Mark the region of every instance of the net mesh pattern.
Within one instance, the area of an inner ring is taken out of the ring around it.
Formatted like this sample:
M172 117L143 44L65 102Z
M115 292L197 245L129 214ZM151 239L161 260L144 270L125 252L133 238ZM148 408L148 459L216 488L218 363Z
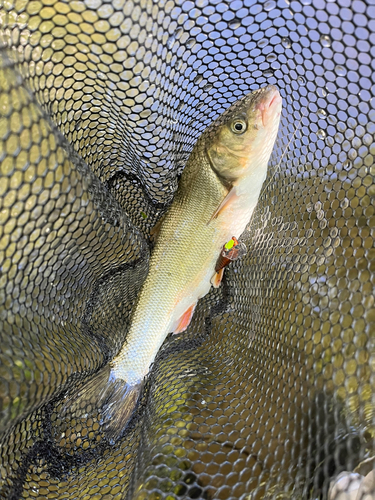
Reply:
M375 6L372 0L232 1L110 1L3 0L0 4L0 424L0 498L108 500L113 499L312 499L327 498L330 481L341 472L374 468L374 304ZM236 99L266 83L276 84L283 97L282 123L258 206L242 238L249 252L226 269L223 284L200 300L187 332L167 338L155 361L140 404L124 436L114 445L105 438L96 409L88 404L87 417L61 416L62 402L116 354L126 338L133 306L148 269L151 231L172 200L180 174L199 134Z

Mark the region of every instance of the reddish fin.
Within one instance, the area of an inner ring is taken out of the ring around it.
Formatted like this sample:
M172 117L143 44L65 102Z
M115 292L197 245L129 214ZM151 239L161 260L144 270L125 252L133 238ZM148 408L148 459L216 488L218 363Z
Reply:
M229 207L231 203L237 196L236 192L232 187L226 196L212 216L207 225L211 223L211 221L219 216L225 209Z
M179 322L176 328L172 333L177 334L183 332L189 325L191 321L196 305L196 303L195 303L185 311L185 313L180 317Z
M215 274L211 280L211 282L214 287L214 288L218 288L220 285L223 277L224 271L224 267L217 272Z

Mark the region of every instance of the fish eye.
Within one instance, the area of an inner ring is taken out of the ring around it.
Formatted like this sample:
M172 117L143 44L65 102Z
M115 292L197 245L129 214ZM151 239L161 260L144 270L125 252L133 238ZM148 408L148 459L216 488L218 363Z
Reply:
M246 131L247 127L247 125L245 121L240 119L235 119L231 124L231 130L236 134L242 134Z

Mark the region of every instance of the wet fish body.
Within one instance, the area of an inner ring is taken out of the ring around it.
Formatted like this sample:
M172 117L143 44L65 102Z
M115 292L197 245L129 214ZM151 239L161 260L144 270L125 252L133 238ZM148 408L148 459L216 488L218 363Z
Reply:
M161 226L150 261L149 272L141 290L134 312L130 329L123 347L110 364L95 376L87 386L67 402L65 411L81 402L82 398L91 398L96 392L98 406L103 408L103 421L111 437L115 438L121 433L132 413L142 387L143 382L157 353L169 332L179 332L184 330L190 322L197 301L209 292L213 282L219 285L221 275L216 274L215 267L223 246L234 234L238 239L248 223L255 208L267 173L267 166L276 138L281 112L281 96L275 87L268 86L246 96L232 105L199 138L185 168L174 200Z

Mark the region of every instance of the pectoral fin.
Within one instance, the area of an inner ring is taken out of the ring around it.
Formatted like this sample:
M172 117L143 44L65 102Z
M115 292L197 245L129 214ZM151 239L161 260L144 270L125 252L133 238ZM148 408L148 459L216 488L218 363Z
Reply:
M220 214L226 210L237 197L236 191L231 187L228 193L217 209L212 216L208 223L209 224L210 224L212 220L216 219L219 215Z
M175 334L181 333L183 331L188 327L191 321L196 305L196 302L186 310L184 314L180 317L178 324L176 328L173 332Z

